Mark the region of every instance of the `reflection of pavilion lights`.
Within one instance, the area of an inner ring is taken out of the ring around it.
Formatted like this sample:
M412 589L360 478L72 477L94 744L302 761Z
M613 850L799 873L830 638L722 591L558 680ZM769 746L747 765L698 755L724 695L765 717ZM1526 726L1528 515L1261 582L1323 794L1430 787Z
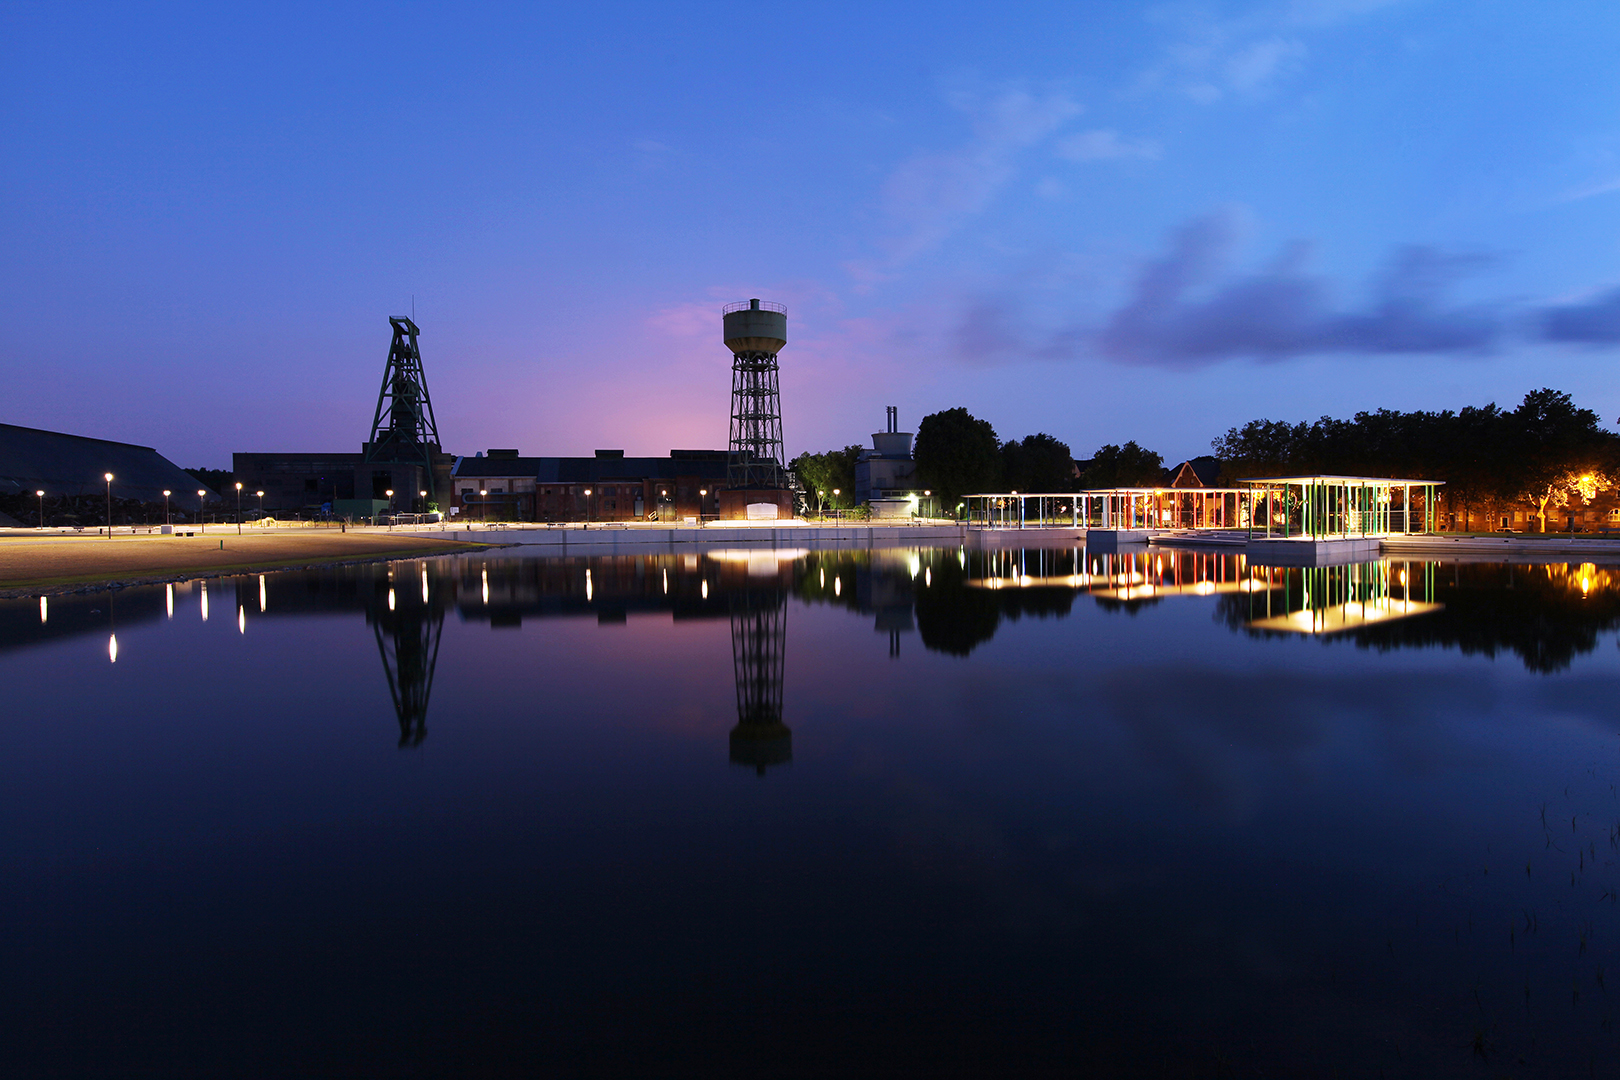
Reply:
M702 579L700 585L700 592L701 598L706 600L708 596L708 584L706 579Z
M245 607L239 604L238 617L238 623L239 633L245 634Z
M259 591L259 611L262 613L266 611L267 602L266 589L266 581L264 575L259 575L258 581Z
M40 619L41 624L46 624L48 617L48 606L47 597L42 595L39 599Z
M396 610L396 596L394 588L390 588L388 591L387 600L388 609L392 612Z
M907 557L908 576L913 579L917 576L921 569L921 564L920 555L913 553Z
M1588 576L1583 576L1580 581L1580 585L1583 596L1589 592L1590 584L1590 580Z
M110 634L108 647L109 661L115 663L117 658L118 650L117 642L115 634Z
M931 587L931 567L925 569L924 574L925 582L925 586Z
M1212 595L1215 591L1215 587L1212 582L1205 580L1197 583L1194 587L1195 593L1202 596Z

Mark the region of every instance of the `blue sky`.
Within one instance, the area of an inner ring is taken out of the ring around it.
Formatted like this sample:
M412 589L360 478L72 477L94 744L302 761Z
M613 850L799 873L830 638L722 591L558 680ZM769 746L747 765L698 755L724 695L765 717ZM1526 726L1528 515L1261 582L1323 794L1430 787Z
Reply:
M894 403L904 424L958 404L990 420L1004 439L1046 430L1085 457L1100 444L1135 439L1177 461L1244 421L1516 401L1550 384L1612 421L1620 416L1620 84L1620 9L1599 2L1447 4L1418 0L1143 5L1071 2L1015 5L90 5L9 3L0 9L0 359L8 388L0 420L152 444L182 464L227 465L231 450L353 450L366 435L388 342L387 316L417 310L426 369L447 450L513 446L538 455L724 446L730 361L718 338L720 305L756 295L788 304L791 340L781 359L788 452L863 442Z

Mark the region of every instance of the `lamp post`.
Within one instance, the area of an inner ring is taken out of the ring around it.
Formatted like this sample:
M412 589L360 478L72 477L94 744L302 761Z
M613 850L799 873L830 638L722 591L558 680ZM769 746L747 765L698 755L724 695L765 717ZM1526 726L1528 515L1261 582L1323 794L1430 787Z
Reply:
M388 501L389 528L391 532L394 517L392 501L394 494L394 489L385 489L385 494Z
M114 476L109 472L103 475L107 485L106 505L107 509L107 533L110 540L112 537L112 522L111 509L110 486Z
M421 501L419 511L425 513L426 511L426 507L427 491L424 489L419 489L419 497Z
M586 500L587 520L587 525L592 518L591 507L591 502L592 488L584 488L584 495Z
M817 489L817 507L818 517L824 518L823 507L823 500L825 495L825 491L821 489Z
M169 500L172 493L170 489L165 489L163 493L165 500L165 525L171 524L170 517Z
M700 488L700 502L698 519L701 526L704 513L704 506L708 493L708 488Z
M39 499L40 515L40 528L43 529L45 524L44 518L43 507L44 490L40 489L35 492Z
M264 516L263 500L264 492L262 489L256 491L259 501L259 513L261 522Z
M487 500L488 490L480 488L480 500L481 512L480 517L487 525Z
M240 503L243 484L237 481L234 485L236 492L237 510L238 508L237 519L239 536L242 532L241 511Z
M206 524L203 511L205 506L205 499L206 493L205 489L198 489L197 493L199 497L199 512L198 521L204 536L206 532Z
M837 488L833 489L834 502L835 510L836 508L836 503L837 499L841 494L841 489Z

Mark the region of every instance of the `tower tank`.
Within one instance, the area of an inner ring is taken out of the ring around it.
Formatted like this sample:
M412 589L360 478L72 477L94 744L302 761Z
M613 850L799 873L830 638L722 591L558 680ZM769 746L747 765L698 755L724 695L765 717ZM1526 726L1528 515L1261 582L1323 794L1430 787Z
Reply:
M775 355L787 344L787 322L785 306L751 299L746 304L727 305L723 313L723 335L726 346L736 355L755 353Z

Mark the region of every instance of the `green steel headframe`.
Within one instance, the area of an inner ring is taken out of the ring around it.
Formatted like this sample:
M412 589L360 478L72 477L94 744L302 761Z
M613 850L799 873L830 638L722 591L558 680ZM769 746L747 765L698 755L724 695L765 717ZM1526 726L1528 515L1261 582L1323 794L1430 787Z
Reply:
M440 451L440 442L417 341L419 329L410 318L390 317L393 335L364 461L421 463L431 470L434 455Z

